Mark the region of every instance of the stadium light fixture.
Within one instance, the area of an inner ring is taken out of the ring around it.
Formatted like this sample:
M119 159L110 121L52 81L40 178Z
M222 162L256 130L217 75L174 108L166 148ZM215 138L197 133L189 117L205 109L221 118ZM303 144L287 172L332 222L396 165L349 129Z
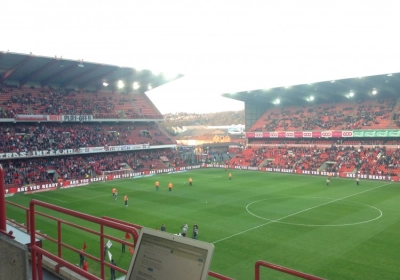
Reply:
M390 77L393 75L390 73L388 74L386 75Z
M376 95L378 92L375 88L372 90L372 95Z
M354 92L352 91L350 91L349 96L348 94L349 98L355 97L354 96Z
M106 87L108 86L108 83L107 82L103 82L103 86Z
M83 68L84 67L83 62L83 60L79 60L78 64L78 68L79 67Z
M140 86L138 82L134 82L132 85L133 89L135 90L139 89Z
M280 104L280 99L278 98L272 102L274 103L272 104L276 105Z
M311 95L309 98L309 101L314 101L314 96Z
M331 80L331 83L335 83L335 80Z
M117 86L120 90L121 89L125 86L123 81L121 80L120 80L117 82Z
M147 88L149 89L147 90L151 90L152 89L152 85L150 83Z

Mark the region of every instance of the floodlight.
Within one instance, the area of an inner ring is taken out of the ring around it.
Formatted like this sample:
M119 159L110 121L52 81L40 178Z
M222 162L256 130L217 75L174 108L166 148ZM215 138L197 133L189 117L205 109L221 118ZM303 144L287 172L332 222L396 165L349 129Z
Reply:
M140 86L138 82L134 82L132 86L134 90L137 90Z
M311 101L313 101L314 100L314 96L310 96L309 99Z
M151 90L152 89L152 85L150 83L148 86L148 90Z
M83 60L79 60L78 65L78 67L84 67L83 62Z
M374 88L372 91L372 94L375 95L379 92Z
M120 90L121 89L125 86L123 81L121 80L120 80L117 82L117 86Z
M103 82L103 86L106 87L108 86L108 83L107 82Z
M335 83L335 80L331 80L331 83Z
M350 90L349 97L354 97L354 93L355 92L351 91Z
M276 105L280 104L280 99L278 98L272 102L274 103L272 104Z
M386 75L389 76L389 77L393 75L390 73Z

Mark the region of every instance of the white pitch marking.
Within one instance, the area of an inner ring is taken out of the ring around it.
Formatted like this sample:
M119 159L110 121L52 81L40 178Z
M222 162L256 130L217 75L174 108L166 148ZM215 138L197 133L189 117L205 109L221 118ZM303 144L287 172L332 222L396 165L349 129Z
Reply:
M380 218L383 216L383 212L379 209L373 206L357 202L347 201L350 203L362 205L376 210L379 214L378 216L372 219L359 222L350 223L344 224L307 224L293 223L283 222L278 220L274 220L262 217L255 214L248 210L248 208L251 204L256 203L261 201L279 199L279 197L275 198L272 198L255 201L250 203L246 206L246 210L249 214L253 216L267 221L285 224L290 225L298 226L319 227L333 227L350 226L362 224L366 223L371 222ZM332 199L334 198L316 197L312 197L300 196L296 198L317 198L328 199ZM297 197L293 197L291 198L295 198Z
M211 243L218 243L218 242L226 240L235 236L240 235L242 234L258 228L275 222L280 221L286 218L305 212L316 208L322 206L338 201L357 195L386 186L391 184L393 183L389 183L379 186L360 192L344 197L336 199L332 201L315 206L296 212L283 217L260 225L246 230L229 236L218 240Z
M59 201L65 203L69 203L66 201L62 200L46 196L40 194L34 193L34 195L40 196L45 198L54 200Z

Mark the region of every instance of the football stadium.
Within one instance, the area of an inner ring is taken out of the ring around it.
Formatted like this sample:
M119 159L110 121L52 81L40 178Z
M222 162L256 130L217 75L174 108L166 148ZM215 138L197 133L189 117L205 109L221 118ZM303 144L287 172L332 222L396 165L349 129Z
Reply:
M209 266L204 268L210 279L291 279L297 277L305 279L398 279L400 272L399 232L400 224L399 202L400 146L400 73L384 73L378 75L251 91L225 93L225 97L245 102L244 145L231 142L211 143L206 148L181 146L162 128L163 116L145 93L151 87L157 87L169 82L149 71L93 63L15 53L0 53L1 150L0 157L2 168L1 189L6 194L1 203L0 231L8 238L28 246L23 248L15 246L10 250L13 259L29 256L31 264L15 270L9 262L2 273L21 273L35 279L122 279L134 269L130 269L143 228L166 233L176 238L197 244L212 244L213 250ZM177 270L183 269L171 261L162 264L146 263L146 275L134 279L154 279L152 273L164 266ZM9 241L2 239L0 243L4 250Z

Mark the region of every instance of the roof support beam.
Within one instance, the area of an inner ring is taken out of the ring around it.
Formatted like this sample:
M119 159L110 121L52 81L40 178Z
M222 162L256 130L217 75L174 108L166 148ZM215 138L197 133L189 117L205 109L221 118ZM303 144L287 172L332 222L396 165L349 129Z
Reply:
M24 59L19 63L15 66L4 73L0 78L0 85L5 80L17 70L19 69L35 57L32 54Z
M90 74L104 66L105 65L100 64L98 66L97 64L94 68L90 69L83 73L80 73L63 82L61 85L61 87L65 87L65 86L73 83L73 82L85 77Z
M52 75L41 81L41 86L43 87L47 85L53 80L58 77L68 73L75 69L77 66L78 68L78 64L73 64L68 67L64 68L63 70L53 74L54 75Z
M87 85L91 84L96 81L100 81L107 78L107 77L111 75L120 68L115 68L117 69L112 70L98 76L97 76L85 81L84 83L79 85L79 86L81 89L86 87ZM136 74L136 70L131 68L128 68L131 70L126 73L127 74L121 75L117 78L109 79L107 81L112 91L115 91L115 85L116 81L120 79L124 79L125 77L134 76L135 78Z
M102 80L108 76L112 74L117 70L115 69L113 69L109 71L98 76L91 78L87 80L83 83L79 85L79 88L84 88L95 81Z
M52 60L38 69L35 70L29 74L25 75L20 81L20 87L22 87L29 81L33 78L41 73L53 65L60 60L58 59L54 59Z
M131 78L128 80L132 80L132 78L138 78L136 77L136 73L137 73L135 69L131 69L131 71L129 71L125 74L124 75L120 75L119 77L109 81L109 85L110 83L112 87L112 91L115 92L116 88L116 85L117 81L125 79L126 77ZM129 77L132 76L134 77ZM130 84L129 86L131 86Z

